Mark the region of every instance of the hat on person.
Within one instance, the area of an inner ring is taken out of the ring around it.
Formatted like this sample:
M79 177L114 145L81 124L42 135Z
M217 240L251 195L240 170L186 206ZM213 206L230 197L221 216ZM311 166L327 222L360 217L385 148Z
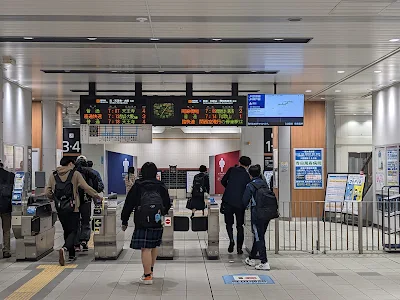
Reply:
M82 155L81 155L77 157L76 161L87 161L87 160L86 156Z

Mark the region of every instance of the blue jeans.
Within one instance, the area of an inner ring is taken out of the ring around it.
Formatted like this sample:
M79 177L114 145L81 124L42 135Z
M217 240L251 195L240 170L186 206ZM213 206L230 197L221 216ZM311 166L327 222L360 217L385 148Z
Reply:
M252 229L254 236L253 244L252 249L250 255L250 259L256 259L258 253L262 264L268 262L267 257L266 249L265 236L270 220L269 220L265 222L258 222L252 223Z

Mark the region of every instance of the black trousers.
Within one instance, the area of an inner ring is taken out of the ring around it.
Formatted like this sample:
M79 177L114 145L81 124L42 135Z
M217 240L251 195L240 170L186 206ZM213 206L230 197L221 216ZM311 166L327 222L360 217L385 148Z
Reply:
M79 245L82 242L88 242L90 238L91 232L91 226L90 222L91 218L91 201L86 201L88 202L82 202L79 208L80 218L80 222L79 227L78 234L75 241L75 245Z
M253 244L250 256L251 259L256 259L257 255L257 253L259 253L259 257L261 261L261 263L265 263L268 262L267 257L266 249L265 234L267 230L270 221L269 220L265 222L258 222L252 223L252 229L254 236Z
M75 239L77 235L79 226L79 213L77 212L73 212L71 213L60 213L59 212L58 217L62 225L64 233L64 243L63 247L64 247L68 250L70 258L75 256L75 250L74 246L75 242Z
M227 233L230 240L230 242L234 242L233 231L233 226L235 222L235 218L236 218L237 240L237 249L242 249L242 248L244 241L244 226L243 228L245 217L245 209L238 208L230 205L226 203L224 203L224 214Z

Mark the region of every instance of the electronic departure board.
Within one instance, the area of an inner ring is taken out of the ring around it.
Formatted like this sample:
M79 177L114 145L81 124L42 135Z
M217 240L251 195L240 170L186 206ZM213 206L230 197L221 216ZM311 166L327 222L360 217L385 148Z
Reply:
M128 96L81 96L80 101L80 118L81 124L91 125L108 124L119 125L146 124L150 124L150 118L148 110L148 103L147 99L143 98Z
M173 97L151 97L152 114L151 119L152 124L156 126L245 126L247 117L246 113L247 109L246 97L196 97L177 96Z

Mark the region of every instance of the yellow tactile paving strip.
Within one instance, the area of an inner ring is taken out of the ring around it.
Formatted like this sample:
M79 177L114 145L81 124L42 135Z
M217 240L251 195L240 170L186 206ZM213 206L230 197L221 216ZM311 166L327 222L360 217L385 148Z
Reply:
M77 267L77 265L72 265L63 266L53 265L39 265L36 269L44 269L40 273L19 288L6 298L6 300L29 300L42 289L60 274L63 270Z

